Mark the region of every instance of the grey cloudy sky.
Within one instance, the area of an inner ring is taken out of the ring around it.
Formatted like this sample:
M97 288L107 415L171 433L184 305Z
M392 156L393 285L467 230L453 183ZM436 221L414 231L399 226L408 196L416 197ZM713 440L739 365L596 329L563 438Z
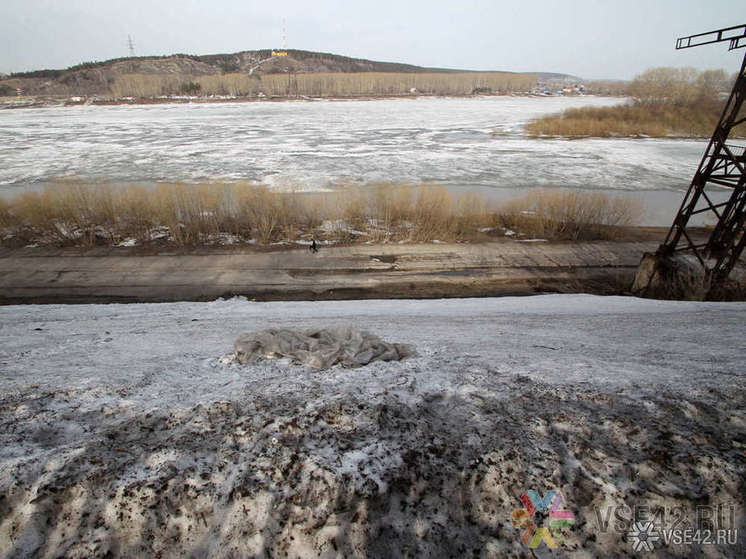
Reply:
M724 68L730 72L737 71L744 51L728 52L726 43L675 52L675 37L746 23L746 2L742 0L481 0L417 1L288 0L281 2L238 0L0 0L0 72L65 67L82 62L128 56L127 35L132 35L137 55L225 53L281 46L282 19L286 19L288 47L334 53L377 60L479 70L548 71L568 73L591 79L606 78L628 79L647 68L657 66L693 66L699 68Z

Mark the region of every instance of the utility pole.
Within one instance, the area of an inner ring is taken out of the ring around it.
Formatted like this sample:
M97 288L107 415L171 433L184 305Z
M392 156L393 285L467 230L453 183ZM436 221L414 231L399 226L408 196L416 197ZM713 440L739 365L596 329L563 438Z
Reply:
M133 41L130 34L129 36L128 34L128 39L127 43L129 51L129 56L131 57L135 57L135 46Z

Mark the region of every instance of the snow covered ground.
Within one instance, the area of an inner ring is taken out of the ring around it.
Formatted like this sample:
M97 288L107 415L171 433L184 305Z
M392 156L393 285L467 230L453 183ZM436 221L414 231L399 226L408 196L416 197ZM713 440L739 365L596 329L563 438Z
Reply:
M181 556L441 556L568 555L584 557L634 553L625 524L612 514L626 507L664 506L663 530L674 518L691 527L699 505L726 511L717 527L738 530L736 543L678 545L655 542L659 556L744 556L743 496L746 488L745 303L670 302L581 295L549 295L523 298L259 303L236 299L209 303L0 307L0 557ZM349 325L368 331L390 342L413 344L418 355L405 361L319 371L276 362L245 366L220 362L240 334L272 327L311 328ZM558 488L575 520L554 552L543 543L533 551L520 542L523 531L511 522L511 511L522 507L519 496L531 488L542 494Z

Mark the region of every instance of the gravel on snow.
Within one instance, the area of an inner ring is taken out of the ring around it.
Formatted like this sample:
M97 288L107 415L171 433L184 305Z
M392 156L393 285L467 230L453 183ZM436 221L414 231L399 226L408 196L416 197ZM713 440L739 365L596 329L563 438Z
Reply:
M527 549L510 517L524 491L559 489L575 518L553 555L589 557L633 553L624 526L602 528L599 520L610 507L647 505L685 511L684 522L691 522L696 505L736 505L736 545L655 545L659 556L743 556L746 429L744 303L669 302L581 295L551 295L522 298L259 303L238 299L208 303L0 306L0 557L250 556L397 557L549 555L546 545ZM368 331L388 342L413 345L417 355L401 362L375 362L355 370L338 366L321 371L277 361L242 366L224 359L240 334L271 328L325 328L346 326Z

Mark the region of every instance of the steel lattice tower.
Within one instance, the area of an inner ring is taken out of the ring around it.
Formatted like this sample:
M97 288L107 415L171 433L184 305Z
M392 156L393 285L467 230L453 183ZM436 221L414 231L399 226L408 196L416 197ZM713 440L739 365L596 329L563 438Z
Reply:
M711 291L724 283L742 253L746 239L744 228L746 197L746 147L729 142L729 137L733 129L746 121L741 112L746 94L746 53L740 69L719 121L667 236L655 255L658 261L669 259L677 253L692 253L704 270L706 282ZM746 24L676 39L676 50L721 42L729 42L729 50L746 47ZM705 241L693 229L690 219L701 214L716 219L716 225ZM658 272L658 266L641 275L643 268L642 264L636 282L637 290L644 292L648 289ZM711 193L713 188L724 188L732 190L725 202L712 202Z

